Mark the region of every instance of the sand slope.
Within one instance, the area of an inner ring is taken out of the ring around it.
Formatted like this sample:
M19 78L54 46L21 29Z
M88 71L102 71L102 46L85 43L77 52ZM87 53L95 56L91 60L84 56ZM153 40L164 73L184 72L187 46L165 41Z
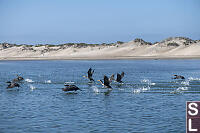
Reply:
M175 37L173 38L169 38L157 43L153 44L146 42L141 39L136 39L127 43L110 45L100 45L96 46L78 47L75 46L65 47L58 46L50 47L47 45L38 47L34 46L29 46L25 45L19 46L13 46L9 44L0 44L0 60L17 60L48 59L140 59L145 58L143 59L162 58L200 58L200 41L198 40L195 41L188 38L180 37Z

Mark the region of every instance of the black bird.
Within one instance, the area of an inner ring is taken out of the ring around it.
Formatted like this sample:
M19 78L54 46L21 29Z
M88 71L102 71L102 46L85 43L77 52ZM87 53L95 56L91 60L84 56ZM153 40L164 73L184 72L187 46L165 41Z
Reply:
M91 82L95 80L93 79L92 76L94 72L95 71L91 69L93 68L90 68L87 73L88 73L88 76L84 76L82 77L88 78Z
M19 82L23 80L24 80L24 78L20 76L17 75L17 78L13 79L13 82Z
M114 79L114 75L113 73L109 79L110 84Z
M173 75L176 76L172 79L185 79L185 77L180 75Z
M124 83L120 80L124 77L124 74L126 73L122 72L121 74L117 73L117 77L116 81L120 83Z
M5 83L9 83L7 87L7 89L10 88L19 87L21 86L17 83L8 81L8 82Z
M63 85L67 87L61 89L64 91L73 91L82 90L75 85L71 85L65 84L67 85Z
M104 75L104 83L102 80L98 80L104 87L109 88L113 88L110 86L110 82L108 77Z

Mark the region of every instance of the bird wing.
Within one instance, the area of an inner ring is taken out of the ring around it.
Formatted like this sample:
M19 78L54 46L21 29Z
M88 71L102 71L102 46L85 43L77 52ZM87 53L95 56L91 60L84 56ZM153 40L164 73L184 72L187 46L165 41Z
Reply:
M88 78L92 76L92 70L91 67L88 71Z
M114 81L114 74L112 74L109 80L111 83L113 79Z
M117 73L117 77L116 81L121 81L121 75Z
M121 78L123 78L125 73L123 71L121 74Z
M104 75L104 85L106 86L110 86L110 83L108 77Z
M93 68L92 74L93 76L94 70Z

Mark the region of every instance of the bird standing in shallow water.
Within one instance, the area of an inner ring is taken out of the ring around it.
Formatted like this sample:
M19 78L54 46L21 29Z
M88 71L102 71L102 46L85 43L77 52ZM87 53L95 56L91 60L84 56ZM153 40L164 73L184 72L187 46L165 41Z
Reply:
M94 72L94 68L92 71L92 68L90 68L87 73L88 73L88 76L82 76L89 79L91 81L89 82L94 82L94 79L92 77Z

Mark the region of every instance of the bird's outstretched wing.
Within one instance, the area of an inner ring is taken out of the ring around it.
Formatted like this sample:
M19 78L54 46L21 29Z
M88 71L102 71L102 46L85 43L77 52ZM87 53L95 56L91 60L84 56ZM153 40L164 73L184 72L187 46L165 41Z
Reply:
M88 78L91 78L94 71L93 69L93 72L91 67L88 71Z
M109 80L111 83L113 79L114 81L114 75L113 73L109 79Z
M91 73L93 76L94 70L94 68Z
M104 85L106 86L110 86L110 82L107 76L104 75Z
M121 81L121 76L118 72L117 74L117 78L116 81L119 82Z
M123 78L125 73L123 71L121 74L121 78Z

